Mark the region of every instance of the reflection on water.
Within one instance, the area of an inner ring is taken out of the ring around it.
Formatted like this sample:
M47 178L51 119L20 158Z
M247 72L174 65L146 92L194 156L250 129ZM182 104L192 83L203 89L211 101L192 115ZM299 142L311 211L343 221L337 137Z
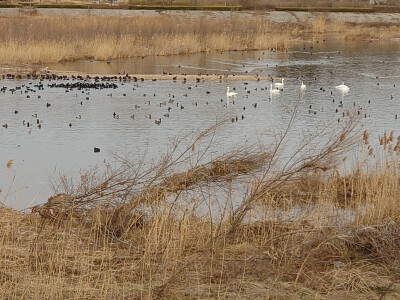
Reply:
M93 74L121 74L125 73L132 74L160 74L164 71L174 74L254 74L280 76L289 76L290 70L295 71L296 77L302 74L305 78L314 76L323 69L331 71L340 69L343 64L357 65L361 68L360 73L372 75L369 66L368 57L379 57L382 63L399 62L397 55L400 45L398 41L387 42L383 41L343 41L340 36L333 36L326 37L312 37L306 42L295 42L291 51L284 52L262 51L244 51L222 52L210 54L205 53L171 56L155 56L106 61L94 61L90 60L58 63L48 65L50 69L85 72ZM384 76L390 76L389 72ZM355 58L349 61L350 57Z
M399 134L400 120L395 120L395 114L400 114L400 81L399 42L384 43L374 42L345 43L337 39L323 41L322 37L305 44L299 44L294 51L283 53L257 51L142 58L108 62L75 62L49 65L50 69L72 70L94 73L159 73L165 72L194 74L203 73L261 74L285 79L284 91L274 94L270 94L270 82L175 82L171 81L117 82L118 89L79 89L50 88L49 84L68 81L43 81L41 89L38 80L1 80L0 87L7 87L6 91L0 93L0 122L8 126L0 128L1 151L0 156L0 194L3 200L11 183L13 184L5 204L18 208L25 208L31 201L44 202L50 194L49 177L62 172L73 177L81 169L112 162L110 151L121 153L148 153L148 157L158 157L173 136L203 129L214 123L219 118L223 117L229 120L218 133L218 147L221 152L237 143L270 142L270 131L284 129L288 122L287 108L299 97L301 81L306 85L296 123L291 138L294 146L300 140L303 133L330 122L341 124L344 112L349 109L358 110L368 121L367 126L377 133L393 130ZM351 88L347 95L334 88L343 82ZM226 87L239 94L227 102ZM13 167L8 169L6 165L9 160L14 160ZM100 153L94 153L94 147L100 148Z

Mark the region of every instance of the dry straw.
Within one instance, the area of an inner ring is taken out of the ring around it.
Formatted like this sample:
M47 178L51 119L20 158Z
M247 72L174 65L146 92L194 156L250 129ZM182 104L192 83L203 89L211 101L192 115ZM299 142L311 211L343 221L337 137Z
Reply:
M346 39L386 39L399 36L398 25L372 24L357 25L340 22L331 23L328 15L321 15L312 23L273 23L257 17L246 19L233 16L228 18L214 19L204 17L199 19L187 18L178 19L164 16L150 17L103 17L89 16L79 17L47 16L32 16L19 15L0 17L0 63L10 65L32 64L83 59L106 60L153 55L165 55L238 50L269 50L283 51L290 48L293 40L301 39L304 34L313 33L339 32Z
M90 17L13 16L0 19L0 30L2 34L0 38L0 55L1 63L37 63L81 59L87 59L106 60L139 56L156 55L169 55L173 54L236 50L269 49L284 50L289 47L289 33L271 36L269 23L262 22L257 19L245 20L234 18L226 19L185 19L181 20L167 17Z

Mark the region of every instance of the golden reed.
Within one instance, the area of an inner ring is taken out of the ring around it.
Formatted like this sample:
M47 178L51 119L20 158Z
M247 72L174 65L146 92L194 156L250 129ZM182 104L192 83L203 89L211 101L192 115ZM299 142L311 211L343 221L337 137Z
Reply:
M85 59L106 60L139 56L156 55L164 55L218 51L264 49L270 49L283 50L289 48L289 33L279 34L271 34L269 24L256 19L252 20L226 19L217 20L209 19L190 19L178 20L167 17L98 17L92 16L76 17L18 16L0 18L0 64L37 63Z

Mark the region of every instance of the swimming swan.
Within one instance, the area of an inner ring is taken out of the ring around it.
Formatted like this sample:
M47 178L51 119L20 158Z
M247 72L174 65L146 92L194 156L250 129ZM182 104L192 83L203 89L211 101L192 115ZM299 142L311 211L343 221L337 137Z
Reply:
M273 89L272 83L270 86L270 94L279 94L280 92L280 90L278 89Z
M279 88L283 88L284 86L284 78L282 78L281 81L281 83L278 82L274 84L275 86L275 87Z
M349 87L344 84L344 82L341 83L343 84L336 86L336 90L337 89L345 93L349 91L350 89Z
M234 97L238 94L234 92L229 92L229 85L227 88L227 92L226 93L227 97Z
M303 80L300 87L301 92L304 92L306 90L306 86L303 82Z

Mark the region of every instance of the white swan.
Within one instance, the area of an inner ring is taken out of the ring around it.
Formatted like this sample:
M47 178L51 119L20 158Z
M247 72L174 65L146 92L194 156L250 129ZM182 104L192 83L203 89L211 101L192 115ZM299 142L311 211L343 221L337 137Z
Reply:
M284 86L284 78L282 78L281 81L281 83L278 82L274 84L275 86L275 87L279 88L283 88Z
M278 89L273 89L273 85L271 83L270 88L270 94L279 94L280 92L280 90Z
M306 86L303 82L303 80L300 87L301 92L304 92L306 90Z
M234 97L238 94L234 92L229 92L229 85L227 88L227 92L226 93L227 97Z
M344 93L346 93L351 89L346 85L345 85L343 81L342 84L337 86L336 85L336 89L337 89Z

